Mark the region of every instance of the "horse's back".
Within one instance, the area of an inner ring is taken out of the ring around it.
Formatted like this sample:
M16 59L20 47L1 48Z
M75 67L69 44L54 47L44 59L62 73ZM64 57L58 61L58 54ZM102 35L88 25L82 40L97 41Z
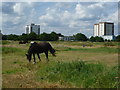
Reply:
M29 51L32 53L40 53L38 52L43 51L41 46L40 46L36 43L32 43L29 48Z
M51 47L52 46L48 43L46 42L40 43L36 43L36 42L32 44L31 43L30 49L29 47L30 52L35 53L42 53L48 51Z
M51 45L47 42L41 42L43 43L38 43L38 45L42 47L47 49L51 48Z

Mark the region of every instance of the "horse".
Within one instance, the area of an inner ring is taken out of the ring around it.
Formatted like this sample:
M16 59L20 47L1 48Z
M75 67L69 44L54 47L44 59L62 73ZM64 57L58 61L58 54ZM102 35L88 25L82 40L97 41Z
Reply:
M36 53L40 62L41 60L39 54L41 53L45 53L47 61L49 61L48 56L48 51L50 51L50 52L53 56L57 56L55 54L55 49L53 49L51 45L49 44L51 43L44 42L40 43L32 42L29 48L27 53L26 54L27 58L29 61L30 62L33 54L34 62L35 63L36 63L35 56Z
M19 41L19 44L24 44L28 43L28 41Z

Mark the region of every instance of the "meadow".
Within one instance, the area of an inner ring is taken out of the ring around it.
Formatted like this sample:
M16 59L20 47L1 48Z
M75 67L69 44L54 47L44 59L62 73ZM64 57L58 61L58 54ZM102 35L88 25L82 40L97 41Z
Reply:
M18 41L4 41L0 44L3 48L0 48L2 52L2 79L3 79L2 83L2 87L5 88L117 88L119 83L118 80L119 79L118 74L118 42L68 42L58 41L54 42L50 42L50 43L56 51L56 57L53 57L49 52L49 62L47 62L44 54L41 54L41 63L38 59L36 55L37 63L33 65L33 60L29 63L25 55L30 45L29 43L27 44L18 44ZM82 46L85 45L85 47Z

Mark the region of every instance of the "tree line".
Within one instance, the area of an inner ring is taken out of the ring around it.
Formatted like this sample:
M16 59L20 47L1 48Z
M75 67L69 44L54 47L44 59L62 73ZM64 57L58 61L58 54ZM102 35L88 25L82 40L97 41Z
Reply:
M21 35L9 34L11 35L2 35L2 40L8 40L21 41L30 41L28 40L32 41L36 40L45 41L57 41L59 38L59 36L64 36L59 33L58 34L54 32L48 33L43 33L39 35L35 34L37 33L32 32L29 34L24 34L24 33Z
M45 32L39 35L37 35L37 34L33 32L29 34L24 34L24 33L21 35L9 34L11 35L2 35L2 40L7 40L22 41L30 41L28 40L32 41L36 40L43 41L58 41L59 39L59 37L63 37L65 36L60 33L53 32L49 33L45 33ZM97 37L93 37L93 36L89 38L87 38L84 34L80 33L78 33L75 35L72 36L75 37L75 41L85 41L98 42L111 41L109 40L105 40L101 37L95 36ZM119 35L114 38L116 39L112 41L120 41L120 35Z

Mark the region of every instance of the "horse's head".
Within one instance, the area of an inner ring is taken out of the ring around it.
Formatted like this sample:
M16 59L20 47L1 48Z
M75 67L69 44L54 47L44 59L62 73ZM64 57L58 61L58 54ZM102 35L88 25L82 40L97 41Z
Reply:
M55 54L55 50L52 48L50 51L53 56L57 56Z
M26 53L26 56L30 63L31 60L31 57L32 55L28 53Z

